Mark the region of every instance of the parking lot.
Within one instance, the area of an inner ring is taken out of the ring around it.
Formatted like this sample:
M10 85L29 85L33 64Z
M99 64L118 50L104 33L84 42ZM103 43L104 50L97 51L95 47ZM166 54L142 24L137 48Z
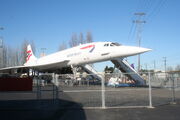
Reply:
M53 92L48 90L52 89L51 85L50 86L42 87L41 99L37 99L36 91L32 92L1 92L0 95L1 100L0 101L0 113L1 119L5 120L14 119L26 119L32 120L30 119L45 120L50 119L55 120L59 119L64 120L74 119L89 120L95 119L102 120L117 120L121 119L130 120L150 120L154 119L159 120L180 120L179 109L180 111L179 97L176 97L176 104L170 104L171 98L170 90L166 89L165 90L156 88L152 88L152 95L153 105L156 108L152 108L144 107L149 105L148 96L147 94L148 90L147 88L106 88L105 97L106 105L106 109L102 108L100 86L93 86L89 87L81 86L74 87L66 86L59 88L59 99L53 99ZM176 91L176 96L179 96L179 91ZM33 89L36 90L36 88Z
M178 120L180 119L178 111L180 110L180 98L179 79L174 78L174 79L168 79L165 85L163 80L151 77L152 86L148 87L149 83L145 86L141 87L122 87L108 86L105 82L104 86L99 82L78 82L78 84L71 84L74 82L71 81L67 84L60 79L55 79L59 81L58 85L56 82L49 83L43 82L39 78L38 81L34 82L32 91L8 91L0 92L0 115L3 120L16 118L21 119L58 119L79 119L83 120L90 119L88 120L95 119L106 120L115 119L124 119L129 120L133 119L137 120L164 119L170 120L168 119ZM175 81L176 84L172 84L173 80Z
M58 88L58 92L54 92L52 86L47 86L41 87L40 99L39 97L38 100L42 100L46 99L54 101L52 100L60 99L74 102L82 104L84 108L89 107L102 107L102 95L101 86L95 85L97 86L78 86L74 87L70 86L59 86ZM138 107L144 107L149 106L149 89L145 87L141 87L139 88L135 87L115 88L110 87L106 87L105 90L105 106L108 107L127 107L131 106ZM154 106L171 103L172 99L172 90L168 88L152 88L152 105ZM1 92L0 95L0 100L37 100L37 89L35 86L33 91L25 92ZM180 100L180 91L176 89L175 94L175 100L178 101Z

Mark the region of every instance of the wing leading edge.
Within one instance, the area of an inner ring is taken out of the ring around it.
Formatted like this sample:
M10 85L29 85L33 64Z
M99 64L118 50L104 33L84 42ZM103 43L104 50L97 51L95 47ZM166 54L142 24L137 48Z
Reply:
M18 69L16 70L21 69L33 69L41 71L45 71L43 72L51 70L56 70L62 67L67 66L67 65L69 61L70 60L65 60L63 61L62 61L54 63L45 64L39 65L30 65L18 66L10 67L2 68L0 69L0 73L8 73L12 71Z

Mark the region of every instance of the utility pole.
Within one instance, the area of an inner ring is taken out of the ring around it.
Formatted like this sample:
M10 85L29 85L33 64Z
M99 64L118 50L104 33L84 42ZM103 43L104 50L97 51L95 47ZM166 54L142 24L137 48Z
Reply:
M146 13L140 12L138 13L134 13L134 15L138 16L138 19L133 21L135 24L136 22L137 28L137 38L139 48L141 45L141 38L142 28L142 24L147 22L143 20L141 20L142 16L146 15L144 14ZM140 62L140 53L138 56L138 72L140 72L140 65L141 67Z
M154 73L156 70L156 61L154 59Z
M164 61L163 59L164 63L164 68L166 74L166 69L167 61L166 57L163 57Z
M167 61L166 57L163 57L164 61L163 59L164 63L165 75L165 82L167 79L166 67L167 63L166 65Z

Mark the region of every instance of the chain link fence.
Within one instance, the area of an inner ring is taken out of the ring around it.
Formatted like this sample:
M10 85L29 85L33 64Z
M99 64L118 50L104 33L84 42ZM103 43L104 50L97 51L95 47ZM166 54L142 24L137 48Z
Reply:
M165 104L174 103L180 101L180 73L176 72L166 73L158 72L160 73L152 73L143 73L139 74L144 78L146 84L143 86L138 86L135 81L128 78L126 74L121 73L117 74L85 74L87 73L72 75L74 74L64 74L60 75L54 74L43 74L33 78L33 90L25 92L21 91L21 92L16 91L12 92L0 92L0 100L52 100L52 104L56 103L57 100L70 101L76 103L81 104L83 108L94 108L92 109L101 108L126 108L151 107L160 105ZM67 108L72 108L77 107L70 103Z

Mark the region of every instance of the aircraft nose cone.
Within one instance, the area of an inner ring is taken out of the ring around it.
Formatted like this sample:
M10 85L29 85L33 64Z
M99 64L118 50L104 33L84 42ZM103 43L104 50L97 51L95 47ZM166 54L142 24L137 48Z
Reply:
M126 51L125 51L127 54L127 56L135 55L144 53L150 51L151 51L151 49L139 47L126 46Z
M138 47L140 48L137 48L140 54L141 53L147 52L152 50L153 49L144 48Z
M112 56L117 57L125 57L132 56L144 53L145 52L151 51L151 49L139 47L129 46L120 46L116 48L114 52L111 53Z

